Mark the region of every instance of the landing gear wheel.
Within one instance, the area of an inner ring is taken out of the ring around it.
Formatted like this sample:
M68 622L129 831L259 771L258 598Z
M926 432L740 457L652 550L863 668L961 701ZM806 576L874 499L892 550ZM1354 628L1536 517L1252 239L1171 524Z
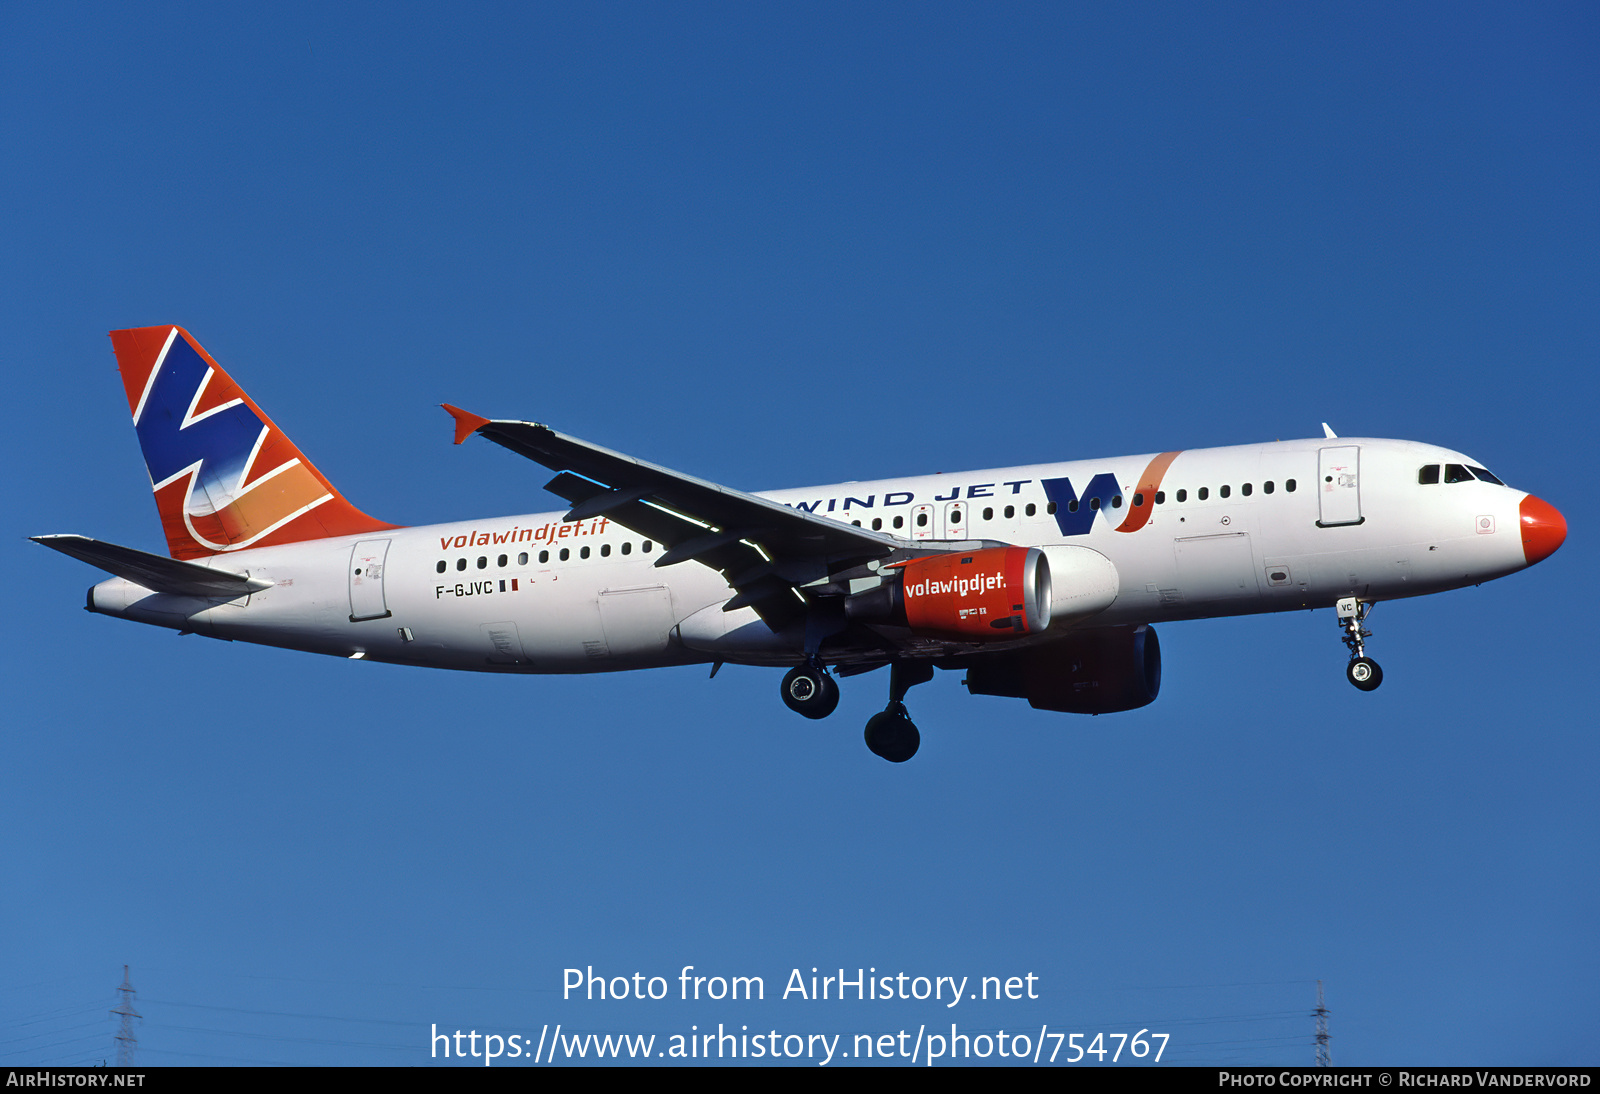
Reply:
M781 695L784 703L792 710L810 719L822 719L833 713L840 701L840 691L837 682L818 666L803 665L795 668L785 675L781 685Z
M1370 658L1360 657L1351 661L1347 668L1347 677L1354 686L1363 691L1373 691L1381 684L1383 677L1382 671L1378 664Z
M864 735L867 746L873 753L893 763L903 763L915 755L920 745L920 734L901 703L893 701L887 709L874 716L867 722Z
M1336 613L1342 633L1342 640L1350 652L1351 659L1347 667L1347 676L1352 685L1363 691L1374 691L1382 683L1383 674L1377 663L1365 655L1364 640L1372 636L1370 631L1364 629L1363 622L1375 605L1352 596L1337 600Z

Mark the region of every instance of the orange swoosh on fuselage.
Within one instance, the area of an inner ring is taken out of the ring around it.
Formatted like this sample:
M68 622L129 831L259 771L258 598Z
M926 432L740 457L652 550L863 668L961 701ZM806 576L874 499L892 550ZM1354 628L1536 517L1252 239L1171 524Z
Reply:
M1115 530L1119 532L1135 532L1146 524L1152 514L1155 501L1154 496L1171 464L1181 454L1180 450L1160 454L1153 458L1141 476L1135 492L1136 501L1122 523Z

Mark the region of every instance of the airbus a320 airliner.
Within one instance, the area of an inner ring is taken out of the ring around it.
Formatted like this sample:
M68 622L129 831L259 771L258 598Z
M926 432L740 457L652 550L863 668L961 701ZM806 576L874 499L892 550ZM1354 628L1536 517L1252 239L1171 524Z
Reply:
M36 536L36 541L116 575L88 590L87 610L202 635L395 664L507 673L582 673L701 663L789 667L779 690L789 708L812 719L834 712L841 678L888 666L889 705L865 725L867 747L893 763L910 759L921 741L903 700L938 669L963 670L970 693L1026 699L1036 709L1093 715L1140 708L1158 697L1162 667L1154 622L1334 606L1356 688L1376 689L1383 674L1365 650L1365 617L1374 603L1478 584L1544 560L1565 541L1566 521L1552 505L1503 483L1473 458L1432 445L1384 439L1318 438L746 494L602 448L532 422L487 419L452 406L456 444L478 434L557 473L545 487L566 502L565 510L419 527L392 526L355 509L184 329L166 325L110 333L171 557L73 535Z

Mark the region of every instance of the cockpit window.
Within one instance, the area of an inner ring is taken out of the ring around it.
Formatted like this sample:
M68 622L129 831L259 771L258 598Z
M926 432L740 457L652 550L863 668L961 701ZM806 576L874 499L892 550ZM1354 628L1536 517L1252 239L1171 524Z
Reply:
M1418 475L1418 482L1425 485L1438 484L1440 480L1440 465L1429 465L1421 468Z
M1445 482L1449 484L1458 483L1472 480L1472 475L1464 465L1452 464L1445 464Z
M1484 468L1473 465L1469 465L1469 469L1479 480L1498 485L1505 485L1501 480Z

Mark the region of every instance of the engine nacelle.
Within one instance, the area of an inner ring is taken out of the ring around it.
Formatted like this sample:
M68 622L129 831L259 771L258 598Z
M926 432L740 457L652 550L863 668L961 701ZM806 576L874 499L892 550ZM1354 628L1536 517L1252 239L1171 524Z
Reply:
M1062 630L1109 608L1119 596L1120 580L1116 566L1102 554L1085 546L1060 544L1041 547L1048 563L1052 593L1051 621L1054 628Z
M906 621L913 633L973 641L996 641L1041 633L1050 625L1052 598L1049 565L1039 548L1010 546L924 557L901 564L901 593Z
M1153 628L1142 624L1082 631L1046 645L1011 652L979 655L969 661L966 685L971 693L1026 698L1033 708L1070 713L1100 714L1135 709L1153 701L1159 693L1161 670L1159 643Z

